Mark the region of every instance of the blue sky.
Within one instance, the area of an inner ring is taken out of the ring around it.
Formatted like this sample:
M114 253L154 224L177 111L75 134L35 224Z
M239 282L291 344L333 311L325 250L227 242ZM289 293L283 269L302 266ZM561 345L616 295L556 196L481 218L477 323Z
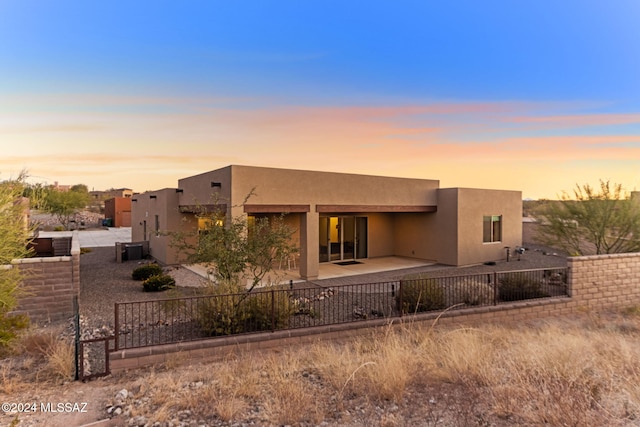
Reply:
M96 189L127 186L138 191L176 185L179 178L234 163L440 179L443 186L486 187L523 190L523 197L553 197L577 184L610 179L632 190L640 187L640 3L636 1L436 2L416 1L372 2L302 1L194 2L107 2L0 0L0 146L5 153L0 163L0 179L25 168L35 177L72 184L82 182Z

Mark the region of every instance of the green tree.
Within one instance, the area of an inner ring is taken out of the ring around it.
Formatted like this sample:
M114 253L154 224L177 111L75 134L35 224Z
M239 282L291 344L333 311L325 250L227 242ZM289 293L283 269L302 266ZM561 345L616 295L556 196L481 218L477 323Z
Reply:
M263 281L267 274L273 271L278 262L299 250L291 241L295 230L286 224L285 215L253 217L241 216L227 218L222 211L199 215L199 223L206 225L195 233L169 233L172 237L172 244L191 262L204 264L213 271L213 278L207 291L211 297L234 294L223 298L212 298L203 300L199 305L197 319L203 331L212 335L227 334L250 331L248 324L260 330L269 329L286 323L293 312L293 307L289 298L282 294L257 297L250 292Z
M563 249L573 255L603 254L633 252L640 251L640 201L632 200L619 184L612 184L608 181L600 180L600 188L594 188L588 185L576 185L572 199L565 191L558 203L551 203L547 205L543 215L543 225L540 232L539 237L542 242L551 246Z
M27 248L27 244L33 234L27 222L27 213L28 205L22 196L23 188L23 174L18 179L0 182L0 347L4 347L14 337L18 329L26 326L26 319L22 316L11 315L12 311L16 308L21 291L21 286L23 278L19 269L11 265L11 260L29 256L30 252Z
M189 234L175 232L169 233L172 237L172 245L180 250L186 257L186 261L205 264L215 272L216 281L235 288L244 290L242 279L250 280L249 292L261 283L267 274L274 271L274 267L281 259L297 252L299 248L291 241L295 230L285 223L285 215L256 217L240 216L228 218L221 211L199 215L202 223L206 224L205 228Z
M29 204L32 209L41 209L45 206L46 196L49 190L47 186L45 186L41 183L37 183L33 184L25 184L23 191L23 196L29 199Z
M54 189L50 189L46 192L44 204L44 210L54 215L65 229L69 230L69 224L73 216L80 210L86 207L90 201L90 196L86 185L81 184L72 186L69 191L59 191Z

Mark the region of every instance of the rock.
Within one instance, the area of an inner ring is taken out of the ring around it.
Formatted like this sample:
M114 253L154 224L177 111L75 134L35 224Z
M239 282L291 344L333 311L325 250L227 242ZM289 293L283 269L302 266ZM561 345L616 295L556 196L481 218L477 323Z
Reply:
M146 425L147 421L146 417L142 416L135 416L128 421L128 426L137 427L142 427Z
M362 307L355 307L353 310L353 316L354 318L358 318L367 319L367 314L364 308Z

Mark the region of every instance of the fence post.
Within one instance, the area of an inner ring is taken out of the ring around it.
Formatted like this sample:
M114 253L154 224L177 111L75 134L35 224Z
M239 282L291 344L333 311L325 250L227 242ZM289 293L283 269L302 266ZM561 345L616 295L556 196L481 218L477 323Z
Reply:
M80 362L79 358L80 344L80 333L79 310L78 297L77 295L73 297L74 322L75 334L75 371L74 380L79 380L80 376Z
M494 305L497 305L498 303L498 287L497 272L494 271L493 273L494 279Z
M115 328L114 333L115 339L114 350L117 351L119 350L119 333L120 329L119 324L119 304L115 302L114 307L114 312L115 310L114 317L114 324Z
M271 315L272 331L275 331L276 327L275 320L275 292L272 288L271 293Z
M403 317L403 282L401 279L399 282L398 297L398 301L399 317Z
M104 339L105 345L104 351L105 363L105 373L104 371L105 376L110 374L110 364L109 359L110 355L109 350L109 339L108 337Z

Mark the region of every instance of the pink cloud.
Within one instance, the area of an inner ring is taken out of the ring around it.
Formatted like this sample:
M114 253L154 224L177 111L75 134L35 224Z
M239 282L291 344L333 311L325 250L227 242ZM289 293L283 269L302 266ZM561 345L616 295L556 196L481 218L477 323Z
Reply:
M23 165L28 169L42 168L41 176L97 177L98 183L86 183L94 187L117 176L124 181L119 184L107 182L102 186L125 186L150 188L177 185L177 179L230 164L249 164L280 167L432 178L437 179L452 174L457 177L468 176L468 186L481 186L500 181L487 175L502 169L534 170L548 164L560 165L579 160L592 160L610 164L619 160L640 159L640 135L577 135L543 136L531 135L526 126L553 128L590 125L597 123L610 125L631 123L640 120L640 114L558 115L534 116L540 109L557 110L563 105L520 102L450 102L421 105L321 107L262 107L247 100L234 99L221 108L215 108L204 98L119 97L85 95L69 102L72 107L62 113L55 110L32 113L25 110L0 116L0 140L3 147L13 147L0 161L0 171ZM132 113L100 111L83 106L101 102L128 105L164 105L180 107L180 114L140 110ZM57 99L54 95L50 101L52 106ZM153 185L152 180L163 184Z
M617 114L598 114L576 115L541 116L519 116L510 118L509 121L520 123L549 124L560 126L591 126L616 125L636 123L640 123L640 113L619 113Z

